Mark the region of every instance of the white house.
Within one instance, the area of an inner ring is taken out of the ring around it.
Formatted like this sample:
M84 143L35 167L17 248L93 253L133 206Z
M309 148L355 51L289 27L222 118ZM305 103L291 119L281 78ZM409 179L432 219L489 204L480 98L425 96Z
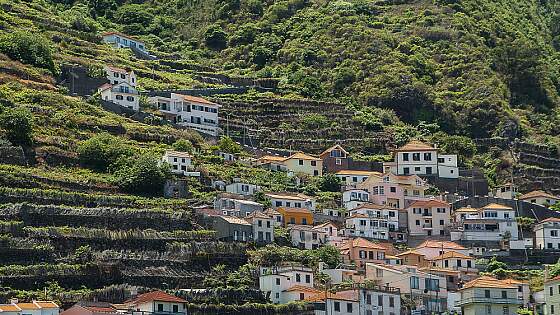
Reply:
M306 195L299 193L277 192L273 192L269 193L266 193L265 196L270 199L273 208L276 209L281 207L292 208L302 208L314 211L316 207L316 203L315 199Z
M497 198L506 199L513 199L516 197L517 191L517 186L511 183L507 183L496 187L493 191L493 196Z
M289 232L291 241L293 245L301 249L316 249L326 244L327 240L327 234L322 228L318 228L313 226L305 225L292 225L288 228Z
M384 163L384 172L390 171L398 175L408 175L412 174L421 175L436 175L442 178L459 178L459 173L456 155L449 155L439 154L438 149L428 144L414 140L394 151L394 162Z
M220 132L218 116L221 105L211 102L203 98L193 96L174 93L170 93L169 96L155 96L147 98L149 102L156 105L165 118L173 122L196 130L202 133L208 134L216 137Z
M314 278L313 269L299 265L287 265L289 266L260 267L259 284L259 288L269 300L276 304L281 303L287 303L291 301L303 300L322 291L314 289Z
M523 304L523 300L519 299L517 293L518 287L505 281L486 276L482 276L465 284L460 290L460 298L456 305L461 308L462 315L476 315L480 314L495 315L513 315L517 314L517 309Z
M386 205L381 205L369 203L365 203L349 211L349 216L357 214L363 214L374 220L376 219L380 220L384 220L387 222L386 227L389 233L396 232L400 231L399 220L399 209Z
M147 54L148 52L145 43L142 41L127 35L121 33L115 32L107 32L102 34L103 42L107 43L116 48L130 48L137 49Z
M261 157L256 161L256 165L270 170L287 171L297 174L303 174L313 176L322 176L323 169L322 160L319 158L300 152L296 152L287 157L267 155Z
M550 217L539 222L534 226L535 238L535 245L537 249L551 249L560 250L560 218Z
M383 216L370 216L363 214L359 213L355 213L346 218L345 223L344 235L351 237L360 237L387 240L389 239L389 229L387 223L387 217Z
M315 315L325 315L329 314L346 315L368 315L379 314L396 315L401 314L401 301L400 292L397 288L371 285L354 289L341 291L334 293L329 293L322 292L305 300L309 302L319 303L320 306L316 308Z
M343 206L348 210L353 209L365 203L369 203L369 192L363 189L351 188L343 192L342 199Z
M122 83L126 83L132 87L136 87L137 83L137 78L135 73L131 70L130 72L125 69L120 68L106 65L104 68L106 75L107 79L111 85L116 85Z
M381 176L382 174L378 172L372 171L347 170L340 170L335 173L336 177L340 179L343 185L352 186L365 181L371 176Z
M130 300L124 302L133 315L148 315L160 313L170 314L185 315L187 314L186 305L187 301L176 296L160 291L153 291L148 293L142 294Z
M60 310L59 306L55 303L51 301L37 301L33 300L32 302L20 302L16 299L12 299L9 304L0 304L0 314L5 315L60 315Z
M423 255L427 260L431 260L445 253L450 251L454 251L460 253L464 255L469 255L469 249L466 248L454 242L446 241L442 241L432 240L428 239L413 250L418 254Z
M230 197L222 196L216 198L214 202L214 209L221 211L223 215L239 217L245 217L255 212L259 212L263 211L264 207L262 204L254 201Z
M524 201L536 204L545 206L549 206L553 205L559 201L560 201L560 198L557 197L541 190L535 190L537 191L532 191L528 193L522 195L517 199Z
M450 205L444 201L436 200L421 200L413 202L409 207L406 208L408 215L408 226L410 235L419 235L430 236L435 235L444 236L446 230L449 226L451 222Z
M269 208L264 211L265 214L273 218L274 224L275 227L279 227L282 226L283 222L283 217L281 213L272 208Z
M258 243L264 244L265 243L270 243L274 242L274 219L260 211L256 211L251 213L244 219L253 225L253 230L254 240Z
M162 162L168 163L171 167L171 171L176 174L188 176L189 175L193 176L196 175L195 172L189 172L192 168L192 157L189 153L171 150L166 150L162 158Z
M260 187L257 185L247 183L239 182L234 182L225 186L226 193L227 192L242 195L249 196L254 195L254 193L260 190Z
M422 310L439 313L447 310L447 298L448 294L446 286L446 278L438 275L422 271L417 266L403 265L390 265L374 263L367 263L365 269L366 275L365 279L370 280L381 286L391 286L399 289L401 294L414 301L416 305L416 310Z
M493 203L474 211L465 211L470 208L462 208L459 215L455 214L456 220L455 225L451 232L451 240L476 241L497 241L506 240L515 241L519 240L518 226L514 209L510 207Z
M104 84L98 88L98 92L100 93L102 100L115 103L121 106L138 111L140 110L139 103L139 94L136 88L132 86L126 82L122 82L113 85L108 83Z
M343 236L339 235L339 230L338 226L333 223L329 221L315 226L314 225L314 229L320 231L324 232L326 235L326 242L330 245L337 246L341 245L344 240Z

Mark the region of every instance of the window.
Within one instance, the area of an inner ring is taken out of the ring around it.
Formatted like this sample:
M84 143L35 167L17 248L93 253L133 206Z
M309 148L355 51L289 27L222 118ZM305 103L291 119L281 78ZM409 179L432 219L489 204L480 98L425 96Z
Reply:
M420 172L421 171L421 167L415 167L415 172Z
M314 170L313 172L314 176L319 176L319 171L318 170Z
M404 161L409 161L409 153L404 153L402 154L403 160Z
M371 305L372 303L371 294L367 294L366 297L366 304Z
M432 167L426 167L426 174L432 174Z
M403 168L403 172L406 176L407 175L410 173L410 169L408 167L404 167L406 168Z
M280 285L280 278L276 278L276 285Z
M296 273L296 282L301 282L301 275L298 273Z
M316 166L317 165L316 161L311 161L311 166Z
M348 313L352 313L353 312L352 308L353 309L352 305L353 307L352 303L347 303L347 311Z
M390 187L390 192L392 193L396 193L396 187Z
M485 298L490 298L490 290L486 290L484 291L485 293Z
M415 276L412 276L410 279L410 283L411 289L419 289L419 278Z
M302 223L303 225L307 225L307 219L306 218L302 218Z
M432 155L429 151L428 153L424 153L424 160L427 161L431 161L432 159Z
M286 207L291 207L291 203L290 202L286 202Z
M119 100L123 100L123 96L121 95L116 95L116 99Z
M159 304L158 302L157 308L158 312L163 312L163 304Z
M554 314L554 305L551 305L550 308L550 314Z
M258 227L262 227L262 220L258 220Z
M358 180L357 177L352 177L352 181L355 182L359 181Z
M507 299L507 291L501 291L501 295L503 299Z
M440 220L439 223L442 227L443 226L445 225L444 220Z
M178 305L173 305L173 313L178 313Z
M505 315L509 315L509 307L507 306L503 306L503 314Z
M299 165L304 165L304 161L302 160L298 160Z
M307 283L311 283L311 276L310 275L306 275L305 278L305 282Z
M427 278L426 280L425 278L425 288L430 291L439 291L439 279L431 279Z
M299 295L299 299L302 300L304 300L305 296L304 297L304 293L300 293Z
M553 296L553 287L551 287L553 286L549 287L549 295L552 296Z
M486 314L492 314L492 309L491 305L486 305Z
M336 158L335 163L337 165L341 165L342 164L342 160L340 158Z
M389 217L395 217L395 212L393 211L389 211Z
M312 238L313 240L317 240L318 238L318 234L315 232L312 233Z
M416 225L419 226L420 224L420 220L416 220Z
M275 201L275 206L277 207L281 207L282 206L282 202L280 201Z
M383 297L382 295L378 295L378 306L383 306Z
M413 153L412 157L413 159L413 161L420 161L420 153Z
M461 259L457 259L457 267L462 267L462 260Z
M295 218L293 217L291 218L290 219L290 224L295 224L296 222L295 223Z
M339 312L340 312L340 302L336 302L335 300L334 305L334 311Z
M557 237L558 235L558 230L551 230L551 236L553 237Z
M471 260L467 260L467 268L472 268L472 264Z
M394 307L394 297L389 297L389 305L390 307Z

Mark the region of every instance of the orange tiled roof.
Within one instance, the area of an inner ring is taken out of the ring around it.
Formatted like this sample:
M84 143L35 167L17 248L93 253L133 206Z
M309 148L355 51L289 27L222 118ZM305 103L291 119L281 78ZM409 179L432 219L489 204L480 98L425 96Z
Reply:
M475 288L492 288L517 289L517 286L495 278L487 276L483 276L469 282L464 285L462 289Z
M345 241L340 247L341 250L348 249L349 249L351 244L353 247L366 248L382 250L387 250L387 248L386 247L376 243L374 243L363 238L360 237Z
M396 151L437 151L437 149L430 145L421 141L416 140L412 140L403 146L395 150Z
M487 205L481 208L484 209L497 209L495 210L502 209L507 210L511 210L514 208L505 205L501 205L496 203L491 203Z
M322 292L318 294L305 299L305 301L312 302L324 301L327 297L331 300L357 301L358 301L358 294L357 290L348 290L346 291L342 291L334 293L328 292L329 293Z
M554 199L558 200L559 198L544 191L540 190L535 190L522 195L517 199L522 200L533 198L536 198L541 197Z
M550 218L547 218L537 223L539 224L549 222L560 222L560 218L552 217L548 217Z
M418 200L409 205L407 208L420 207L449 207L450 205L446 202L439 200L431 199L429 200Z
M455 251L448 251L444 253L443 254L433 258L433 259L430 260L439 260L452 258L467 259L474 259L471 257Z
M183 99L187 101L199 103L209 105L219 105L217 104L200 97L195 97L195 96L179 94Z
M370 171L352 170L340 170L335 173L335 174L340 175L351 175L370 176L380 176L383 174L382 173L374 171Z
M22 310L14 304L6 304L4 305L0 305L0 313L3 312L18 312Z
M41 308L59 308L59 306L55 303L51 301L35 301L34 303L40 307Z
M166 293L162 291L158 290L158 291L149 292L149 293L142 294L135 298L124 303L135 305L147 302L154 301L169 302L186 303L187 301L183 299L173 295Z
M285 212L286 214L301 213L312 215L311 211L305 208L295 208L281 207L277 209L280 213Z
M40 307L34 303L30 302L31 303L27 303L23 302L25 303L17 303L17 306L23 310L28 310L39 309L42 307Z
M420 244L416 249L428 247L429 248L440 248L449 249L462 250L466 250L466 248L454 242L448 241L427 240Z
M297 159L310 160L321 161L321 159L313 156L308 155L302 152L297 152L286 158L289 159Z
M287 292L304 292L313 293L318 294L316 293L320 293L323 291L314 288L300 285L295 285L284 291Z

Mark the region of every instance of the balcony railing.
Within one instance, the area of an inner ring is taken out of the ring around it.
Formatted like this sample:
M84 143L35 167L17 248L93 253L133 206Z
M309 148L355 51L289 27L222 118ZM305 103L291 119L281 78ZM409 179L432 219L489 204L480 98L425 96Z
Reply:
M425 229L429 229L433 228L432 224L424 224L421 226Z
M423 211L422 216L432 216L432 212L424 212Z
M484 297L472 297L468 298L462 299L456 302L456 306L462 306L468 304L473 304L477 303L486 304L514 304L519 305L523 304L523 301L517 298L508 298L488 297L490 298Z

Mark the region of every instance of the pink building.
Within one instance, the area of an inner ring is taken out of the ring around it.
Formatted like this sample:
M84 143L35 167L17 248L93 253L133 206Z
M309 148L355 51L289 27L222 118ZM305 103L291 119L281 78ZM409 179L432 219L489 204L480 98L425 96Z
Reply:
M370 202L377 204L403 209L416 200L422 200L427 199L431 196L425 196L425 191L429 187L426 181L425 181L416 175L396 175L390 172L379 176L370 176L363 182L356 185L356 188L366 190L370 193Z

